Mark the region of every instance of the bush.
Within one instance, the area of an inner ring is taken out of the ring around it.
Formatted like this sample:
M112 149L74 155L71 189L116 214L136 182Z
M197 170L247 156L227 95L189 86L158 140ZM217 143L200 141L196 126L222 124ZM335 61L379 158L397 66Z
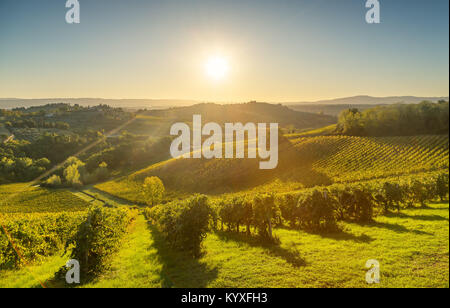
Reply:
M62 181L60 177L57 175L53 175L44 182L44 186L53 187L60 187L62 185Z
M351 188L347 187L346 187L342 189L334 189L332 192L336 199L335 208L335 214L337 219L340 220L344 220L349 219L349 213L354 203L354 197L352 193Z
M289 223L290 227L295 227L296 225L297 218L296 214L298 210L297 208L298 202L298 196L291 194L286 194L279 199L279 207L281 214L282 218L287 222Z
M121 240L126 233L129 225L136 217L137 212L133 210L123 209L114 209L97 206L89 208L86 220L80 225L76 234L66 244L66 248L74 246L70 258L78 260L80 264L82 277L86 280L96 275L109 268L109 258L119 249Z
M449 192L449 178L448 174L442 173L437 176L436 175L435 181L436 191L436 195L440 198L441 202L448 196Z
M385 203L385 207L384 209L385 213L389 212L389 209L393 209L395 207L399 213L400 209L400 204L404 202L404 188L402 187L397 183L398 184L394 184L387 182L383 184L383 194L386 201Z
M15 214L13 219L6 219L5 228L14 241L15 247L25 259L25 261L29 262L39 258L52 255L63 249L66 241L74 235L78 226L82 221L85 215L80 213L62 214ZM0 228L0 268L9 268L21 266L23 260L18 255L16 251L11 244L3 228Z
M230 230L232 229L232 224L234 223L233 218L233 204L228 201L222 199L219 205L219 209L218 213L221 220L221 228L222 232L224 229L224 225L226 225L229 231Z
M253 203L253 215L254 224L257 229L260 236L265 239L274 240L273 233L273 222L276 218L278 214L278 209L274 201L274 196L270 194L261 194L254 197Z
M431 200L433 197L431 193L430 185L421 181L417 180L413 180L409 187L410 189L410 195L412 200L417 203L420 203L422 207L426 207L426 202Z
M235 230L236 232L240 232L240 226L245 224L247 234L252 233L250 228L253 222L253 205L251 201L244 197L235 197L231 200L221 200L218 204L217 212L220 219L222 227L221 228L223 232L224 228L224 224L226 225L228 230Z
M357 188L353 190L353 196L354 202L352 207L350 207L351 211L350 212L350 217L354 220L358 222L368 222L372 221L373 217L373 213L374 205L372 194L365 188Z
M190 252L195 256L199 256L201 251L201 243L206 236L209 229L209 224L213 211L207 197L202 195L198 195L189 199L181 201L176 201L162 205L159 205L152 208L147 208L144 213L148 220L160 230L166 238L167 241L172 247Z
M334 210L336 201L332 198L326 190L322 191L315 189L313 191L300 196L298 203L298 217L302 228L312 231L333 231L338 230Z

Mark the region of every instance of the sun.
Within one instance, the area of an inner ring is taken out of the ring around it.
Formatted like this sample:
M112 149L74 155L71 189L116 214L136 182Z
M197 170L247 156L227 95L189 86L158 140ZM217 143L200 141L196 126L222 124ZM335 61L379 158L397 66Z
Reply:
M215 56L217 57L212 57L207 60L205 66L205 71L207 76L214 80L220 80L224 79L227 75L229 71L229 64L227 60L223 57Z

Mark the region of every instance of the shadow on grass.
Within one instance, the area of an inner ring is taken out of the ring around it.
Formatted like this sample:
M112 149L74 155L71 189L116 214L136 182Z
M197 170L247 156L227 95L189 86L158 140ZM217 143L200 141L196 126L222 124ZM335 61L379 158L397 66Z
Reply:
M206 263L202 263L191 255L186 252L178 251L167 244L164 237L155 227L148 223L148 227L152 234L154 240L152 246L148 249L156 248L157 252L154 257L162 264L160 275L162 282L162 287L167 288L204 288L208 286L208 283L214 280L218 277L218 267L210 268Z
M381 228L390 230L397 233L412 233L418 235L434 235L433 233L417 230L413 230L409 229L404 226L397 224L382 222L370 222L372 223L364 224L364 226L371 227Z
M363 234L358 236L350 233L348 233L344 230L338 230L335 232L328 232L324 233L308 231L306 230L302 230L294 229L286 227L282 227L281 229L298 232L298 233L303 232L307 233L308 234L315 235L319 236L323 238L332 239L338 241L352 241L356 243L369 243L375 240L375 239L367 235Z
M438 215L410 215L403 213L390 213L385 215L386 217L399 218L411 219L415 220L430 221L449 221L449 219L445 217Z
M276 244L271 243L267 243L263 241L259 238L254 236L250 236L244 233L240 233L220 231L216 231L215 233L221 240L226 242L231 241L245 243L253 247L260 247L270 252L270 254L283 259L287 262L295 267L299 267L307 265L306 261L301 257L299 252L295 249L294 251L283 248Z
M375 239L369 236L364 234L357 236L353 234L345 232L346 231L340 231L342 232L328 233L323 233L325 234L317 233L312 233L320 236L324 238L331 239L338 241L352 241L356 243L369 243L375 240Z
M57 271L53 277L47 280L42 282L44 284L45 288L56 289L68 288L72 289L73 288L77 288L90 283L95 282L101 277L98 275L93 276L85 277L83 273L80 274L81 281L78 285L77 283L69 284L66 281L66 274L67 270L65 266L63 266ZM32 288L42 288L42 285L39 283Z

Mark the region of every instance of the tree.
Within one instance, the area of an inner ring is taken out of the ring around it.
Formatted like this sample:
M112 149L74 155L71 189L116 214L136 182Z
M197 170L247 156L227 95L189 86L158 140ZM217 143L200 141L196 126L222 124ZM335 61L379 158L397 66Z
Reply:
M362 115L360 111L356 108L352 108L344 111L340 114L338 124L338 129L342 134L361 136L365 134L362 119Z
M64 177L67 183L68 184L74 187L79 187L83 185L82 181L81 183L81 178L80 174L78 170L78 165L74 164L69 166L64 170Z
M165 188L162 181L157 177L151 176L153 177L147 177L144 181L143 188L143 192L144 196L148 201L147 203L152 206L153 206L161 202L164 196L165 192Z
M50 178L45 181L45 184L51 187L57 187L61 186L62 182L61 178L57 175L52 175Z

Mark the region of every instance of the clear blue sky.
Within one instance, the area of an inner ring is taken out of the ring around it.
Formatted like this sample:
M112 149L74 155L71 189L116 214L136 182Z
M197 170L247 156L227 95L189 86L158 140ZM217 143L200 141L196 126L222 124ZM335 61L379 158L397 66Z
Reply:
M153 98L177 98L225 101L292 101L315 100L365 94L376 96L407 95L426 96L449 96L449 0L381 0L381 25L370 25L365 22L365 0L121 0L79 0L81 7L81 24L71 25L65 23L65 0L0 0L0 97L44 98L56 97ZM204 65L212 56L226 59L230 70L223 80L210 80L204 71Z

